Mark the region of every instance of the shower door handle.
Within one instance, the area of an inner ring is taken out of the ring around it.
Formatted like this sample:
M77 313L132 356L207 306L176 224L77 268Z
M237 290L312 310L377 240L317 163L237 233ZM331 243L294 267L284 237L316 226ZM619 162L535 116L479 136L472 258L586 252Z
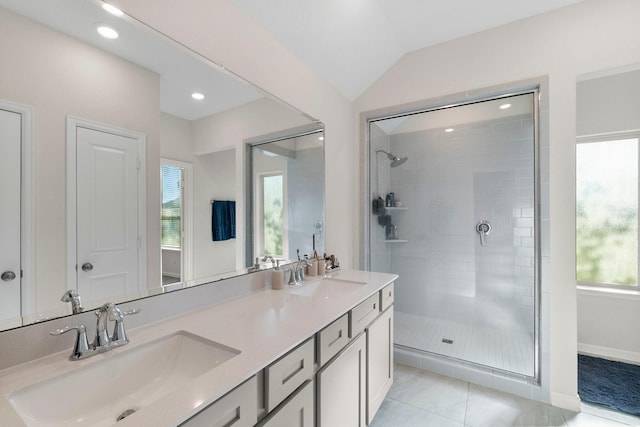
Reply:
M491 224L487 221L486 220L482 220L477 224L475 228L477 233L479 234L481 247L482 246L486 246L486 236L490 233L492 228Z

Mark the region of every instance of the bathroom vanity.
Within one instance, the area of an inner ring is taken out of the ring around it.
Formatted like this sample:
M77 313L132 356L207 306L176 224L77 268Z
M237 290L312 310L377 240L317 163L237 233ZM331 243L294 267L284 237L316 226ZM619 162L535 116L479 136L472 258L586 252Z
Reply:
M141 326L130 325L128 345L79 361L67 360L72 348L0 370L0 417L3 426L52 426L75 420L74 425L110 425L127 426L279 426L366 426L371 420L391 386L393 369L393 285L396 275L349 270L329 274L298 287L273 290L267 286L229 299ZM163 304L156 304L153 310L162 310Z

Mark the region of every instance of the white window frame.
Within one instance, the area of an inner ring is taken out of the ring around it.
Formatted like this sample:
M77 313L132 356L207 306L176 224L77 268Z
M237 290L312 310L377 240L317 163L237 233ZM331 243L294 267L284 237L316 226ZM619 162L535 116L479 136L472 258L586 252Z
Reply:
M593 135L579 136L576 139L576 172L577 170L577 146L581 144L596 143L629 139L638 139L638 156L636 160L638 167L638 186L637 227L637 242L638 248L637 253L636 280L636 284L632 285L600 282L589 282L577 280L577 178L576 174L576 195L575 206L576 224L575 259L576 257L575 276L578 287L585 289L599 290L617 292L636 294L640 295L640 130L632 130L634 131L613 132Z

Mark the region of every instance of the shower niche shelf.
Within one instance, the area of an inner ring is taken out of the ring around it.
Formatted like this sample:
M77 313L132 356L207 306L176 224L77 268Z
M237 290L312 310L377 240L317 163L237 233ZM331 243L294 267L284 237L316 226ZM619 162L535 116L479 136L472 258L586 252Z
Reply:
M399 211L408 210L408 207L404 206L400 207L386 207L385 205L384 209L388 211Z
M402 239L386 239L382 241L385 243L408 243L408 240Z

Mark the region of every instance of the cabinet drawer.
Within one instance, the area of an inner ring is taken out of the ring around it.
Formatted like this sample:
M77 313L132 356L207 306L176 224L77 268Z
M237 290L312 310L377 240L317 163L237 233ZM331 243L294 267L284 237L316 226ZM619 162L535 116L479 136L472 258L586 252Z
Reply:
M323 366L327 362L348 344L349 340L348 329L349 327L348 314L346 314L318 333L317 336L318 360L319 366Z
M380 310L382 311L386 310L389 306L393 304L394 300L394 282L384 287L380 292Z
M379 315L380 311L379 307L380 305L380 298L379 293L375 293L353 309L350 311L350 337L352 338L363 332L366 327Z
M281 358L265 369L265 402L267 412L270 412L302 384L313 377L314 363L314 339L312 338L304 343Z
M182 424L181 427L249 427L254 426L257 421L257 382L255 376L233 390Z
M256 427L313 427L315 419L315 407L313 382L309 380L296 391L280 406L264 420Z

